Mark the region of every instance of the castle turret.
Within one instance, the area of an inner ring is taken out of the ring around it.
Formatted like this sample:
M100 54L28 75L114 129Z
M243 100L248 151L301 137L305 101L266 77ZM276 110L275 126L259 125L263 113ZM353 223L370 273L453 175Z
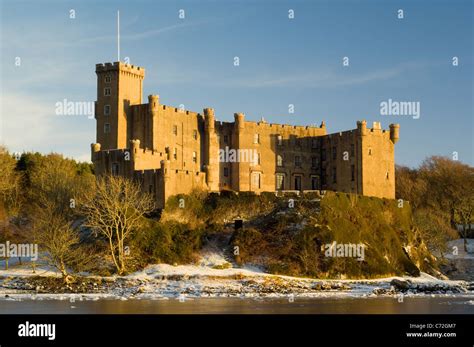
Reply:
M100 152L101 148L101 144L99 143L92 143L91 146L91 162L92 160L93 164L96 159L96 153Z
M398 124L391 124L389 125L390 129L390 138L393 143L396 144L399 139L399 133L400 125Z
M232 188L237 191L249 189L248 182L246 186L245 174L249 175L248 174L248 164L237 161L238 162L231 163L232 177ZM235 148L241 148L244 143L243 136L244 138L245 122L245 115L242 113L234 113L234 144Z
M148 95L148 107L149 125L148 130L145 134L145 142L144 146L152 149L153 150L157 150L157 143L155 143L155 138L154 134L158 134L160 129L159 108L159 95Z
M357 128L359 132L360 135L363 136L367 135L367 122L364 120L357 122Z
M163 171L163 176L165 180L165 182L169 181L170 177L170 161L168 160L161 160L160 165L160 167Z
M242 113L234 113L235 126L237 130L245 129L244 128L245 115Z
M140 145L140 141L139 139L135 139L130 141L131 147L131 152L132 158L134 161L136 157L139 152Z
M204 112L205 123L206 129L214 129L215 127L215 118L214 109L212 108L206 108L202 111Z
M214 109L210 108L206 108L202 111L204 112L205 124L206 156L205 168L206 174L206 181L208 186L211 191L215 191L219 190L219 165L218 161L219 153L219 145L216 134L215 129L215 120Z
M158 204L159 208L164 208L165 203L168 198L172 193L173 191L170 187L169 185L171 177L170 165L170 161L168 160L161 160L160 165L161 177L160 179L162 180L158 186L158 191L157 193L161 198Z
M93 153L95 152L99 152L101 148L101 147L100 143L94 143L92 144L91 145L91 149Z
M151 112L155 112L158 110L159 102L159 95L150 95L148 96L149 106L149 111Z

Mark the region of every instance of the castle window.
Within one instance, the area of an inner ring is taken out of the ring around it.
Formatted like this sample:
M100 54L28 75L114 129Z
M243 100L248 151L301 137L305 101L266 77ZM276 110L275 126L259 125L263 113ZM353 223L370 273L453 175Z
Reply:
M283 159L281 155L277 155L277 165L278 167L282 167L283 165Z
M355 165L351 165L351 181L355 181Z
M224 135L224 143L227 144L228 142L228 135Z
M333 167L332 170L332 181L333 183L337 183L337 172L335 167Z
M386 174L386 178L388 181L389 177L389 173L387 170Z
M297 167L301 167L301 157L299 156L295 156L295 166Z
M261 185L260 177L260 173L256 172L255 172L253 173L252 174L252 188L256 189L260 189Z
M229 175L229 169L226 167L224 167L224 177L228 177Z
M110 75L106 75L105 78L105 83L110 83L111 81L111 76Z
M369 148L368 153L368 155L372 155L372 150L373 149Z
M312 168L316 168L320 165L317 164L319 164L318 161L318 157L314 156L310 159L312 159Z
M196 141L198 137L197 134L198 136L197 130L193 130L193 137Z
M318 139L316 138L312 138L311 143L313 149L318 148Z
M197 154L198 153L194 152L193 153L192 159L195 164L197 161Z
M335 147L332 147L332 159L335 160L336 160L337 156L337 147L333 146Z
M112 175L116 176L119 175L119 164L117 163L112 163L111 171Z
M261 163L261 157L260 153L257 153L257 165L260 165Z
M177 125L173 125L173 134L176 136L178 133L178 129Z
M301 147L301 139L300 138L296 138L295 141L296 146Z
M104 105L104 115L110 115L110 109L111 111L110 105Z
M177 160L177 148L174 148L173 152L173 156L174 160Z
M104 96L110 96L111 94L111 89L110 87L106 87L105 89L104 87Z
M350 152L351 157L355 157L355 146L356 145L352 144L351 143Z
M254 134L254 144L259 144L260 142L260 138L259 134L255 133L257 134Z
M110 128L111 128L109 123L105 123L104 126L104 133L110 133Z
M280 135L278 135L277 138L278 145L280 146L284 143L282 143L283 139L282 141L282 136Z
M276 177L276 190L284 190L284 175L282 174L277 174Z
M317 190L318 188L318 180L317 176L312 176L311 179L311 189L313 190Z
M299 191L300 189L301 191L301 176L295 176L294 179L294 189Z

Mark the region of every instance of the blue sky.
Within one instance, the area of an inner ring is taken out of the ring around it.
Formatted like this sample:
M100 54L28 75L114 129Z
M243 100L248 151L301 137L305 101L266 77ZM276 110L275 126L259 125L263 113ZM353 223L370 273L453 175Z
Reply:
M188 109L199 112L205 107L214 107L218 120L233 121L233 112L244 112L248 120L259 120L262 116L269 122L301 125L318 124L324 119L330 133L355 128L357 120L380 121L385 129L391 123L401 123L401 137L396 146L396 163L417 167L426 156L459 154L459 160L474 165L473 127L473 2L469 0L429 1L205 1L0 1L1 94L0 141L12 151L34 150L47 153L53 151L82 160L89 160L90 144L95 141L95 120L84 116L59 116L55 114L56 103L65 99L72 101L96 101L95 63L117 61L116 36L116 11L120 9L121 29L121 58L129 57L131 63L145 68L144 95L159 94L161 103L177 106L182 104ZM419 120L409 116L388 116L380 114L380 102L389 100L420 102L421 114ZM403 9L405 19L397 19L397 9ZM288 9L294 9L295 19L288 19ZM295 114L288 114L288 104L294 104ZM341 60L349 56L349 67L344 67ZM454 68L451 60L457 56L460 64ZM180 8L185 11L185 19L178 18ZM15 66L15 57L21 57L21 66ZM240 66L233 66L236 55L240 60ZM70 19L70 9L74 9L76 18Z

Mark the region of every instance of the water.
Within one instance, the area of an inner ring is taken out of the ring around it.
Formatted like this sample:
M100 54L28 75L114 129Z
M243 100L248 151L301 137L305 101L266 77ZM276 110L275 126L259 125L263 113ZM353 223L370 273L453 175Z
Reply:
M228 298L209 298L187 299L181 302L177 299L162 300L136 299L125 300L109 299L76 301L72 303L68 300L26 300L18 301L0 300L0 314L392 314L474 314L474 296L441 296L405 297L402 303L395 297L351 298L319 298L305 299L295 298L292 303L287 299L250 299Z

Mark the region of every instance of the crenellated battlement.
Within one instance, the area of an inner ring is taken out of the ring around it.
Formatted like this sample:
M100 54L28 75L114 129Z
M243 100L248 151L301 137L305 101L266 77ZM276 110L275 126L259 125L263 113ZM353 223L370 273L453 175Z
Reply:
M145 69L141 67L120 62L116 62L112 63L108 62L109 63L102 63L96 64L96 73L100 73L112 71L120 71L127 72L132 74L137 75L143 78L145 77Z
M399 128L400 128L399 124L390 124L388 129L383 129L380 122L373 122L372 128L368 128L365 120L357 121L357 130L360 136L365 136L370 135L379 136L383 136L390 139L394 144L398 141L399 137Z
M264 134L286 134L303 137L316 136L321 136L326 134L326 128L324 122L319 127L315 126L305 126L285 124L272 123L268 123L264 121L255 122L253 121L242 121L236 117L236 121L238 121L239 127L242 131L253 131Z

